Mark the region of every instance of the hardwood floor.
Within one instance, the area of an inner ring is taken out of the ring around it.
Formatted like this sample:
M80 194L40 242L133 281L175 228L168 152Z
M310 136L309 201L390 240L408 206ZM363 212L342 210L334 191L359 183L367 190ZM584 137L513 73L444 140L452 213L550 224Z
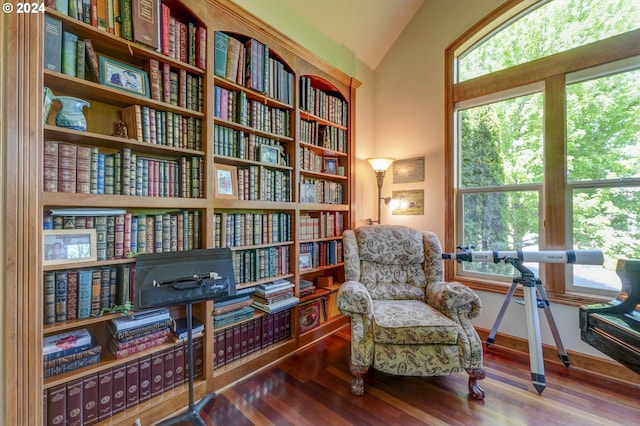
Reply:
M640 387L599 378L561 365L545 365L547 388L539 396L531 384L528 357L493 345L485 350L485 365L488 376L481 383L487 394L484 402L468 398L466 373L452 376L416 378L412 377L396 377L370 370L365 377L365 395L361 397L351 396L349 385L351 378L348 368L349 344L348 331L337 333L271 368L262 371L219 393L201 415L209 425L442 425L631 425L640 422Z

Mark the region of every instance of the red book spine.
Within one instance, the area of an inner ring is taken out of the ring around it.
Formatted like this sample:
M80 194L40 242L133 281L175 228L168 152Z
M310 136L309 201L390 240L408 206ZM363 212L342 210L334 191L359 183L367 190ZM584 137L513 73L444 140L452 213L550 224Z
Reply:
M58 142L46 141L44 145L43 162L43 190L49 192L58 192Z
M112 384L112 416L120 412L125 410L126 406L126 365L122 365L117 367L113 368L112 373L113 373Z
M95 373L83 378L83 397L82 395L84 409L83 412L83 425L88 425L97 423L98 419L98 375Z
M69 270L67 273L67 320L72 320L77 319L78 305L78 274L79 274L77 270Z
M149 355L139 359L139 402L143 402L151 398L151 385L152 377L151 360L151 356Z
M173 389L174 385L174 352L173 348L169 348L162 352L163 356L164 368L164 386L163 391L165 392Z
M170 9L164 2L161 6L161 50L164 55L170 56L170 44L169 40L170 30Z
M164 63L162 73L162 85L163 99L165 103L170 103L171 93L171 87L170 76L171 72L169 63Z
M200 338L193 340L193 350L194 352L193 356L194 362L194 377L201 377L204 373L204 365L203 361L204 345L203 339L201 336Z
M234 335L233 331L233 327L229 327L224 331L225 337L225 363L229 363L234 360L233 355L233 339Z
M149 75L150 87L150 94L152 99L160 101L162 100L160 86L161 88L162 83L160 79L160 66L158 61L154 59L150 59L147 64L146 69Z
M66 383L50 387L47 392L47 424L51 425L66 424L67 419L66 400Z
M111 417L112 413L113 384L113 373L111 369L107 369L99 372L98 377L99 388L98 391L98 399L99 403L98 408L98 416L100 421Z
M138 404L139 400L139 395L138 391L139 383L139 367L138 360L134 360L126 363L126 407L129 408Z
M154 397L158 395L162 394L164 387L164 357L162 352L158 352L151 355L151 375L152 379L151 388L151 396Z
M178 343L174 348L174 387L178 386L187 381L187 377L185 373L185 363L186 359L185 354L185 348L186 342Z
M58 145L58 192L67 192L72 193L76 192L76 164L77 146L72 144L66 144L62 143Z
M196 34L196 41L197 45L196 52L196 66L202 69L206 69L206 38L207 36L205 27L198 27Z
M82 416L83 408L83 379L81 378L67 383L67 393L66 398L67 414L66 425L71 426L81 426L83 420Z

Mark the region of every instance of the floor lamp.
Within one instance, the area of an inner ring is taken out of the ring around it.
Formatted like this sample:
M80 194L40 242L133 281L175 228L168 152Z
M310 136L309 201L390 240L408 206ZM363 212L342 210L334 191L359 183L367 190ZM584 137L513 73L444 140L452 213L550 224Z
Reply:
M378 214L376 223L381 224L381 201L382 199L381 192L386 171L389 167L395 160L394 158L384 157L376 157L367 159L374 171L375 171L378 190L377 203L377 208ZM389 202L385 200L387 204Z

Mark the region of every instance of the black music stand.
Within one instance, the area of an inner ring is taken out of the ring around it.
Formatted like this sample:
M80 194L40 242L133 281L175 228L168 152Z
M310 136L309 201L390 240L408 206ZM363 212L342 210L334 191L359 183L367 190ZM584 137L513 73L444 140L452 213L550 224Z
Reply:
M225 298L235 294L235 282L231 251L227 248L147 254L138 256L136 264L136 307L143 308L165 307L186 304L188 363L189 403L187 411L176 416L160 422L158 426L165 426L186 423L201 426L207 426L200 416L200 412L216 395L212 392L205 395L198 403L194 403L194 370L192 330L192 303ZM214 272L228 281L225 291L210 285L215 281L202 278Z

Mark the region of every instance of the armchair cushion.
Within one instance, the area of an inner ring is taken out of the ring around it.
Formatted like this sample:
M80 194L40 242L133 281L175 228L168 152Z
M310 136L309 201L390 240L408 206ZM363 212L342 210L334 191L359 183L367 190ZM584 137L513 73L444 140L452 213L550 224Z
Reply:
M380 300L373 303L374 318L373 331L374 342L381 343L418 345L427 344L431 345L438 344L456 345L460 329L459 325L430 306L420 301L414 300L397 301L391 300Z

